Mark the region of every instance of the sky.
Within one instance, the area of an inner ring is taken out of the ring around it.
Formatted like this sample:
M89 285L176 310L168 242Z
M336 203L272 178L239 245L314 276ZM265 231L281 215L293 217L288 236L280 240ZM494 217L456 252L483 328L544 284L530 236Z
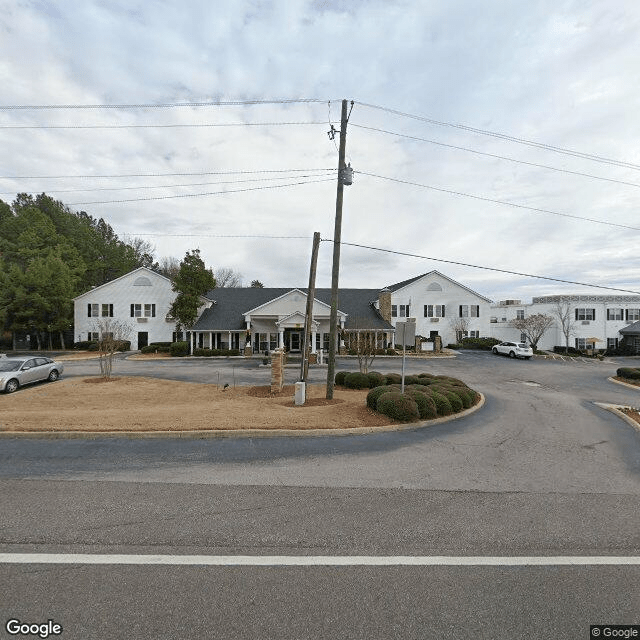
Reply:
M0 199L11 202L17 193L46 193L74 209L106 220L120 237L148 240L158 260L198 248L208 267L238 270L247 286L255 278L272 287L307 287L313 232L321 232L316 286L330 287L336 202L338 139L327 135L332 126L339 131L342 99L350 101L345 156L354 169L353 185L344 187L340 287L380 288L435 269L495 301L559 293L603 294L616 292L504 272L513 272L640 292L640 4L635 0L524 1L510 0L292 0L140 1L132 0L0 0Z

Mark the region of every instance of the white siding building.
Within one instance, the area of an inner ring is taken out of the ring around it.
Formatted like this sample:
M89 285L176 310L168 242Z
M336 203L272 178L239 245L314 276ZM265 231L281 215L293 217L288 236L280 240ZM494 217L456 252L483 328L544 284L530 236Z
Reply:
M538 345L539 350L552 350L554 346L565 346L565 337L555 311L558 303L568 305L571 328L569 336L569 346L581 350L590 348L601 349L616 349L624 336L619 332L640 319L640 297L620 295L551 295L532 298L532 303L524 304L519 300L505 300L492 307L490 335L501 340L521 341L520 332L510 326L510 322L517 317L525 317L535 314L544 314L555 318L555 323L543 336Z
M439 335L444 346L457 342L460 337L482 337L488 335L489 327L490 311L493 301L435 270L387 287L379 294L379 307L384 316L385 297L390 297L390 321L394 326L398 322L414 318L416 323L416 335L431 339Z
M116 279L82 294L74 299L74 329L76 341L94 340L98 339L101 331L111 321L116 321L127 328L128 332L126 339L130 340L132 349L137 350L152 342L172 342L175 326L175 320L168 317L169 310L175 296L169 279L147 268L141 267ZM203 304L202 310L207 306Z

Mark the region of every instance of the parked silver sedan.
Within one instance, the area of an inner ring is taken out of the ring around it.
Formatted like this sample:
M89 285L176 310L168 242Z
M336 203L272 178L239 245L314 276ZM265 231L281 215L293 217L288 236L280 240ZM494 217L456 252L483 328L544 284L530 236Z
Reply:
M54 381L58 379L64 368L63 364L52 360L46 357L28 357L24 358L8 357L0 357L0 391L7 393L15 392L20 386L45 380Z

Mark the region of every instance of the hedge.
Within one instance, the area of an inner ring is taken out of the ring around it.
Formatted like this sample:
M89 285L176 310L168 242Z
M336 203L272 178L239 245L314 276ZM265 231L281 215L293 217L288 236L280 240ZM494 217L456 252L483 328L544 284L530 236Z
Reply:
M621 368L618 368L616 373L618 377L635 380L640 380L640 368L632 368L625 367Z
M431 393L431 397L435 404L438 416L447 416L453 414L453 409L450 402L446 396L438 392L435 391Z
M344 380L344 384L347 388L356 389L366 389L370 388L370 383L369 378L366 374L358 372L350 372L346 374Z
M371 389L367 395L366 402L368 407L374 410L376 409L377 403L379 397L386 393L394 391L394 387L383 385Z
M377 402L376 409L379 413L382 413L395 420L406 422L417 421L420 416L417 404L414 399L405 394L404 395L397 392L390 392L380 396Z
M185 340L180 342L175 342L171 344L170 349L170 353L172 357L180 357L187 356L189 352L189 345Z
M430 395L426 395L424 392L414 389L409 389L404 393L415 401L418 409L420 419L431 419L437 417L437 411L435 403Z
M338 371L335 375L334 382L335 384L340 386L344 386L345 376L350 372L344 371Z
M369 384L370 388L373 388L384 385L386 381L386 377L382 374L378 372L373 371L366 374L369 380Z

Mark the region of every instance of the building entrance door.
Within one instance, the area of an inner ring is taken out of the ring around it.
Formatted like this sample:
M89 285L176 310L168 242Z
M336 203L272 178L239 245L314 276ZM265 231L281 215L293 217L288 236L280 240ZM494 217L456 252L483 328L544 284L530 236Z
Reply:
M291 332L291 352L300 352L301 348L301 332Z
M138 343L137 347L139 351L141 349L144 347L148 346L148 332L138 332Z

